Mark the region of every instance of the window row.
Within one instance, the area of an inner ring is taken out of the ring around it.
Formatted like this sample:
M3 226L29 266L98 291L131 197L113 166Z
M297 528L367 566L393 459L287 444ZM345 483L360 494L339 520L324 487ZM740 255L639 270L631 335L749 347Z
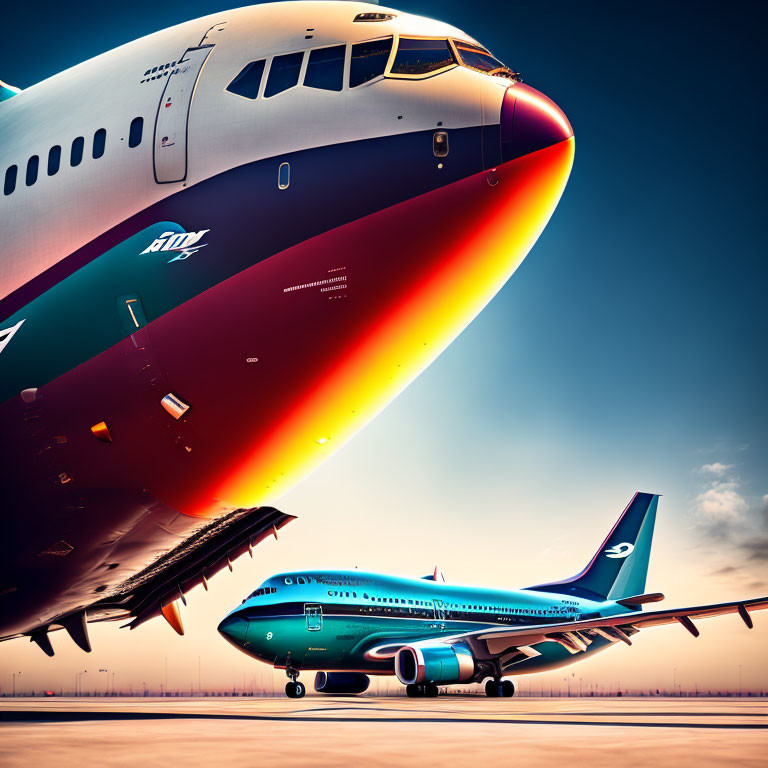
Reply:
M349 47L349 72L348 87L354 88L383 75L402 78L413 78L436 74L458 65L486 73L517 79L517 74L512 72L483 49L475 45L449 39L440 39L399 37L396 53L392 59L393 36L354 44ZM249 62L228 85L226 90L249 99L269 98L298 85L305 59L307 59L302 83L304 87L340 92L344 86L344 74L348 45L336 45L285 54ZM268 67L268 73L262 94L262 81Z
M104 155L106 147L107 131L103 127L94 132L91 148L91 155L93 159L99 159ZM49 150L47 158L47 176L55 176L61 168L62 154L62 149L61 145L55 145ZM83 136L73 139L69 152L69 163L71 167L76 167L82 162L85 149L85 140ZM40 164L40 159L38 155L32 155L27 162L24 177L25 185L29 187L35 184L38 179ZM137 117L132 120L129 129L128 146L135 149L141 143L143 131L143 117ZM6 169L4 181L4 195L8 196L14 192L16 188L19 170L17 165L11 165Z

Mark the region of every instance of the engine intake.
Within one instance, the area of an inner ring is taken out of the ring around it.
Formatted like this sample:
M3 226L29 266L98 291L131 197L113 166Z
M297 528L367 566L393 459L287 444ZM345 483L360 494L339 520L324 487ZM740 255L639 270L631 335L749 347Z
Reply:
M448 684L468 681L475 675L475 660L469 648L461 644L451 644L434 643L432 644L416 644L405 646L399 649L395 657L395 673L400 682L405 685L425 683L441 683Z
M369 686L370 682L369 677L364 674L356 672L328 672L320 671L316 673L315 682L315 691L327 694L357 694L365 692Z

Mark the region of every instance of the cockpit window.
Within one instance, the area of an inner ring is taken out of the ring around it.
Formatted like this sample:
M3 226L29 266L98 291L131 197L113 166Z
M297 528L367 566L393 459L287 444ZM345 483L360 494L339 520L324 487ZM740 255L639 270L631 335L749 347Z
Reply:
M226 90L249 99L256 99L258 95L265 64L265 60L253 61L246 65L230 84L227 86Z
M304 80L304 86L334 91L341 91L343 86L344 63L346 46L339 45L330 47L320 48L311 51Z
M391 74L412 75L421 75L437 71L456 63L451 49L447 40L440 40L401 38L399 42L396 56L391 69Z
M466 67L482 71L491 74L514 78L518 76L510 70L501 62L496 59L483 49L469 44L456 41L455 46L462 63Z
M304 55L303 52L298 52L274 57L271 64L264 94L265 97L270 97L282 92L298 84L299 76Z
M383 39L356 44L352 46L350 70L350 88L355 87L384 74L385 69L392 49L393 38L391 36Z

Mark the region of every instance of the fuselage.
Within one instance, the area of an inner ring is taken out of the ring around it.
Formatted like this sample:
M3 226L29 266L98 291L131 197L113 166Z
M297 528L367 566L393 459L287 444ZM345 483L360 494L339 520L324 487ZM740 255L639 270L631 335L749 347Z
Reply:
M223 619L218 630L233 645L256 659L283 669L287 663L301 670L356 671L368 674L394 675L394 653L405 643L438 639L486 628L537 626L627 613L630 609L613 601L601 601L529 590L506 590L454 585L427 579L411 579L356 571L311 571L280 574L269 579ZM514 674L523 674L556 668L586 657L610 644L599 637L582 653L575 655L560 645L551 642L537 644L528 658L514 665Z
M196 20L142 38L34 85L0 103L0 217L0 483L5 534L0 550L0 638L23 633L119 593L120 586L220 515L272 503L350 438L431 363L492 298L524 258L551 216L571 170L574 140L567 119L549 99L521 83L460 29L398 11L354 2L286 2L243 8Z

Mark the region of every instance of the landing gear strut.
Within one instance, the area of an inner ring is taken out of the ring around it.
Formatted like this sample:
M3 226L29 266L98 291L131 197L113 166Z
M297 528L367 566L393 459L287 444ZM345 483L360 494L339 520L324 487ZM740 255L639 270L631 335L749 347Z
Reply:
M406 694L410 697L437 697L439 693L437 685L433 683L428 683L426 684L410 684L406 686Z
M290 682L286 683L285 689L286 695L290 698L301 698L305 695L306 691L305 685L298 681L299 672L300 671L293 666L289 655L286 661L286 675L290 678Z
M512 697L515 692L514 684L508 680L493 679L487 681L485 687L486 695L489 697Z

